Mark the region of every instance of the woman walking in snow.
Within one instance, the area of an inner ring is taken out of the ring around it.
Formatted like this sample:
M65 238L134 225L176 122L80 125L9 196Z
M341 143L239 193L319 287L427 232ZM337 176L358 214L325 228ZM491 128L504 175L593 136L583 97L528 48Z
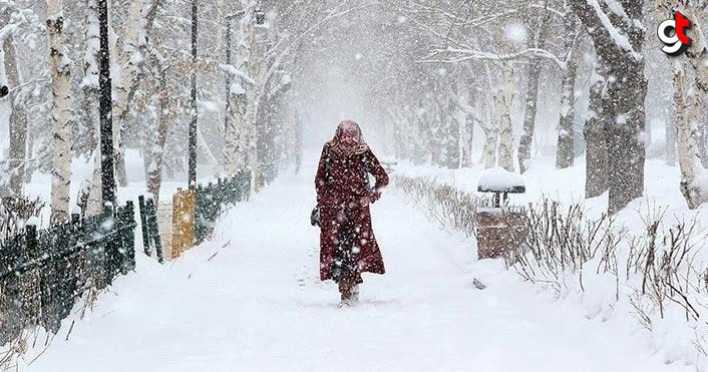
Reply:
M377 243L373 233L369 205L380 198L382 190L388 183L388 176L376 157L364 141L358 124L350 120L345 120L338 125L334 138L325 144L321 156L315 181L320 217L320 276L322 281L331 279L338 283L342 301L340 305L348 305L358 300L358 285L362 283L361 272L368 272L381 274L385 272L383 260ZM368 173L375 177L375 184L372 189L369 184Z

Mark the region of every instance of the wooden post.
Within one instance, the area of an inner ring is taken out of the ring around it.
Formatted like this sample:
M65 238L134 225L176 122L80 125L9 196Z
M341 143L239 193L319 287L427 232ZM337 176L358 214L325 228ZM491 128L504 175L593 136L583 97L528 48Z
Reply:
M172 252L172 257L176 258L187 249L195 245L195 219L196 193L192 190L188 190L182 191L180 188L173 198L173 229Z

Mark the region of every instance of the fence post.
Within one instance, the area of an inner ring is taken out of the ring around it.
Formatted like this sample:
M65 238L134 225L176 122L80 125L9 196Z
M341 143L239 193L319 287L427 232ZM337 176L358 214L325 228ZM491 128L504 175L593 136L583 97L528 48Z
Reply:
M41 290L42 286L42 274L40 270L34 270L30 269L40 256L38 240L38 234L37 225L27 225L26 238L27 249L25 262L19 261L21 267L16 267L15 277L17 278L20 290L18 294L18 299L22 304L20 308L22 321L21 322L22 327L28 324L38 324L40 315L42 303L46 301ZM18 250L17 254L22 255ZM23 268L22 264L27 266Z
M27 227L26 234L27 247L29 255L30 255L30 259L34 259L36 254L38 250L37 231L37 226L33 224L29 224Z
M102 275L102 282L99 289L103 289L112 283L113 274L115 243L115 237L112 237L115 223L112 204L109 202L104 206L104 210L100 222L99 229L101 232L99 255L100 255L99 259L101 264L99 267L103 270Z
M72 280L67 285L62 288L62 294L65 301L65 312L67 317L73 306L73 296L78 286L78 282L81 277L80 269L81 265L78 264L80 255L83 258L83 247L81 247L80 235L81 225L82 223L81 214L72 214L71 219L71 245L73 250L75 250L73 261L70 255L66 259L65 266L67 278Z
M120 252L122 256L121 274L126 275L131 270L135 270L135 233L134 229L136 225L134 214L134 201L128 200L121 214L120 226L122 238L119 240L124 243L120 248Z
M178 189L178 191L173 197L173 229L172 252L172 257L176 258L180 256L182 252L195 245L195 221L196 193L192 190L184 190Z
M161 238L159 234L159 229L157 219L157 209L155 205L154 199L148 199L146 205L146 217L148 233L148 240L152 239L158 259L158 263L164 263L164 257L162 249Z
M195 220L194 219L195 227L195 244L198 245L204 242L206 234L205 218L208 213L208 197L209 197L208 193L209 187L206 192L204 188L201 184L197 186L196 193Z
M141 227L143 243L144 251L147 256L151 256L150 241L150 237L148 233L145 198L143 195L140 195L138 199L139 203L140 215Z

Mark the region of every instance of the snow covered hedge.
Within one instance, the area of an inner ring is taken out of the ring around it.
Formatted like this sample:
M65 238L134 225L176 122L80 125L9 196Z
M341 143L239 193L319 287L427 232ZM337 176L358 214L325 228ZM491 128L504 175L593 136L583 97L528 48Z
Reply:
M394 175L392 179L395 186L401 189L407 194L413 197L419 204L424 205L431 214L432 217L436 219L442 224L453 229L464 232L467 237L474 236L474 214L478 206L483 205L487 199L478 197L464 192L447 185L438 184L434 179L428 178L413 178L400 175Z

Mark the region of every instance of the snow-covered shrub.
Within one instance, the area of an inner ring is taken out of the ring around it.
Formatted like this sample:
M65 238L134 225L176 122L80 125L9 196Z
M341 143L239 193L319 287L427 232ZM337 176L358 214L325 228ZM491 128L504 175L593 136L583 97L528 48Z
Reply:
M394 175L392 179L395 185L419 203L425 206L432 216L445 226L465 233L467 237L473 236L475 232L474 227L474 215L478 207L485 204L486 199L474 196L450 186L436 183L434 179L428 178L413 178L400 175Z
M596 259L596 273L615 271L617 266L615 253L619 240L612 228L613 220L604 214L597 220L587 220L580 205L573 205L563 208L555 201L545 199L535 205L530 205L526 208L527 236L516 254L514 269L523 277L532 282L542 282L552 284L556 291L562 291L561 287L566 285L567 274L577 275L578 283L582 289L583 265Z
M525 208L528 234L520 248L510 257L505 258L510 267L529 282L552 289L559 300L574 300L582 302L587 312L585 317L606 320L611 317L636 321L639 326L650 332L653 347L663 351L667 362L682 360L694 364L698 370L708 370L708 295L708 231L697 216L687 220L667 217L663 211L657 209L640 212L637 218L643 221L643 228L629 228L606 214L596 216L585 213L582 204L566 205L545 198ZM474 236L474 215L477 208L485 206L482 199L448 186L439 185L431 178L413 178L397 175L393 178L395 186L401 189L424 207L446 227L464 232L469 236Z
M25 224L30 218L39 216L45 203L38 198L33 200L22 198L5 197L7 198L0 198L0 242L18 234L24 229Z
M589 316L603 315L603 319L613 315L635 319L641 326L651 332L656 347L665 350L667 361L685 360L708 368L708 323L702 320L708 317L708 265L708 231L700 225L697 216L689 220L669 220L661 211L651 210L640 213L645 229L630 229L603 215L598 218L585 218L580 205L573 205L561 211L557 203L544 200L538 206L528 208L529 234L514 268L529 281L551 286L559 298L578 297L589 309Z

